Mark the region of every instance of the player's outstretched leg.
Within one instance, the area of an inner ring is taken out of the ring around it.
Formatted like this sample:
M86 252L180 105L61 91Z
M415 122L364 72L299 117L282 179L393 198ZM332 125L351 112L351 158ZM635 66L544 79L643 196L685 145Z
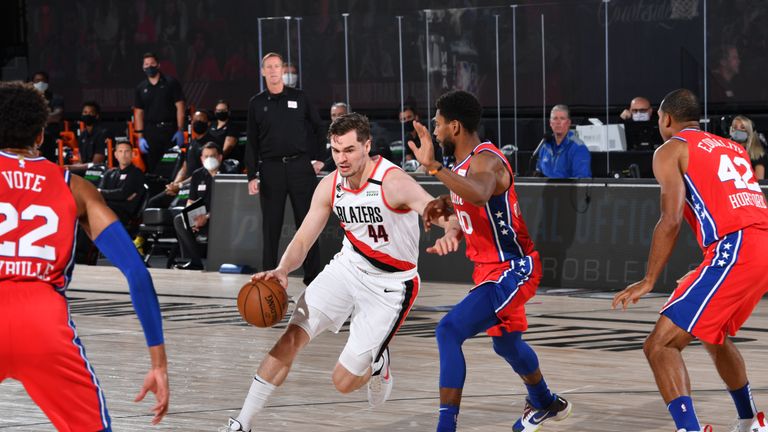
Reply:
M526 432L539 430L542 424L548 420L561 421L569 416L572 410L572 404L563 398L551 392L539 368L538 358L535 352L527 343L523 341L521 332L505 332L500 336L493 337L493 343L494 351L508 362L516 373L521 376L528 392L523 416L517 420L513 427L514 432Z
M691 397L690 381L687 369L684 363L681 352L692 340L693 336L673 323L667 316L662 315L651 333L646 340L643 349L654 375L658 388L679 431L688 432L701 431L701 427L697 417Z
M498 320L491 297L495 289L495 284L485 284L474 289L459 303L443 317L436 329L436 337L438 344L440 359L440 408L437 432L456 432L460 401L466 375L466 365L464 356L461 348L465 340L497 324Z
M284 382L290 370L293 361L300 350L310 341L310 337L304 329L296 325L290 324L286 330L262 362L252 381L248 394L237 417L229 420L227 427L222 431L242 431L247 432L251 430L253 420L256 414L262 410L272 392Z
M713 361L720 376L724 382L734 402L737 413L737 421L733 432L752 432L752 426L756 421L757 409L753 400L747 376L745 363L740 353L730 338L726 337L723 343L719 345L703 343ZM764 430L768 432L768 427Z

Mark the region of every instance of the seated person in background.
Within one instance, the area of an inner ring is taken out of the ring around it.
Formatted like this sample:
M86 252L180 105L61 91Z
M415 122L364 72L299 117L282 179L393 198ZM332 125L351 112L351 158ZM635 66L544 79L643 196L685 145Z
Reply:
M584 178L591 177L591 155L585 144L576 136L575 132L570 130L571 122L569 109L566 105L558 104L551 109L550 122L554 140L550 139L545 140L539 151L536 174L551 178Z
M421 145L419 137L413 125L414 121L421 121L414 105L405 104L403 109L399 114L399 121L404 124L405 134L405 141L404 145L405 157L406 162L413 160L415 161L415 158L407 143L413 141L418 148ZM443 156L441 146L437 145L434 145L434 158L439 161L443 161ZM423 166L418 165L416 172L426 172ZM401 161L392 161L400 166ZM391 160L391 151L390 153L390 157L385 156L386 158Z
M298 75L296 67L291 63L285 63L284 65L282 77L283 83L287 86L292 88L296 88L298 83Z
M760 141L753 122L745 116L741 115L737 115L732 121L730 128L730 138L734 141L740 144L747 150L756 177L759 181L765 179L766 167L768 164L768 157L765 149Z
M330 142L326 142L326 147L323 154L323 166L321 170L325 172L330 172L337 168L331 154L331 148ZM348 107L346 103L342 102L336 102L331 105L330 110L330 122L332 123L337 118L343 115L348 114Z
M114 135L104 126L100 122L100 108L99 104L93 101L88 101L83 103L81 114L81 120L84 124L84 129L79 132L78 143L81 163L106 164L107 148L107 139L111 139L114 143Z
M210 128L209 133L211 140L215 142L222 149L224 158L233 158L238 160L242 166L243 159L242 155L238 155L236 151L237 142L240 135L240 131L230 120L230 107L228 102L222 99L217 102L214 111L214 117L216 121Z
M621 120L625 122L633 121L634 122L644 122L651 121L653 112L650 102L646 97L639 96L632 99L629 108L623 110L620 116Z
M120 142L115 150L115 154L119 167L107 171L102 179L98 189L104 198L108 207L113 210L123 225L128 226L131 221L137 217L145 192L144 184L145 180L144 173L132 164L133 148L129 142Z
M190 222L192 226L186 227L183 219L183 215L179 214L174 219L174 224L183 256L189 258L189 262L185 264L176 266L177 269L192 270L203 270L201 245L198 241L198 236L207 237L211 205L211 192L213 177L218 174L222 159L222 153L214 142L209 142L203 146L200 162L203 166L192 173L190 187L190 193L187 203L187 207L197 200L201 198L207 211Z
M210 118L207 111L201 110L194 113L192 120L192 125L194 136L190 139L186 154L186 157L179 170L175 173L174 180L167 184L164 191L152 197L148 204L148 208L167 208L176 196L184 183L188 180L193 172L202 166L200 157L204 143L215 142L210 132Z

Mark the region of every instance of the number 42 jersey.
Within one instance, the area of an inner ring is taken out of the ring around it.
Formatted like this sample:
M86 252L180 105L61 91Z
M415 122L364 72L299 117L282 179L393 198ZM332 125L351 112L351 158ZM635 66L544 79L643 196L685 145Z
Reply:
M71 276L77 218L77 210L75 200L69 188L70 173L41 157L28 158L0 150L0 281L5 289L8 282L43 282L51 285L58 290L64 290Z
M729 234L748 227L768 230L768 211L764 194L756 180L747 152L741 145L719 136L691 128L682 130L672 138L688 143L688 170L684 175L686 198L685 218L696 234L700 246L704 248Z

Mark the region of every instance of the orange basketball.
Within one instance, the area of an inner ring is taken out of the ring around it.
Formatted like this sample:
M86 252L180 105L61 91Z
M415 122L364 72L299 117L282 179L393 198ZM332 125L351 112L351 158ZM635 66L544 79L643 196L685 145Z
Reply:
M259 280L254 282L250 281L245 284L240 290L237 301L238 311L245 321L257 327L265 328L270 327L280 322L286 314L288 305L288 299L287 292L276 279L271 279L267 280Z

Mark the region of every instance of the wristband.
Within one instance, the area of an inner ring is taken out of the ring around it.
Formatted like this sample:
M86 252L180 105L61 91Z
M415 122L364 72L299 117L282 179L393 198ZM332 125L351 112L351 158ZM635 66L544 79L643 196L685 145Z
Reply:
M443 169L443 165L441 164L439 164L437 168L428 170L428 174L432 176L436 175L439 171Z

